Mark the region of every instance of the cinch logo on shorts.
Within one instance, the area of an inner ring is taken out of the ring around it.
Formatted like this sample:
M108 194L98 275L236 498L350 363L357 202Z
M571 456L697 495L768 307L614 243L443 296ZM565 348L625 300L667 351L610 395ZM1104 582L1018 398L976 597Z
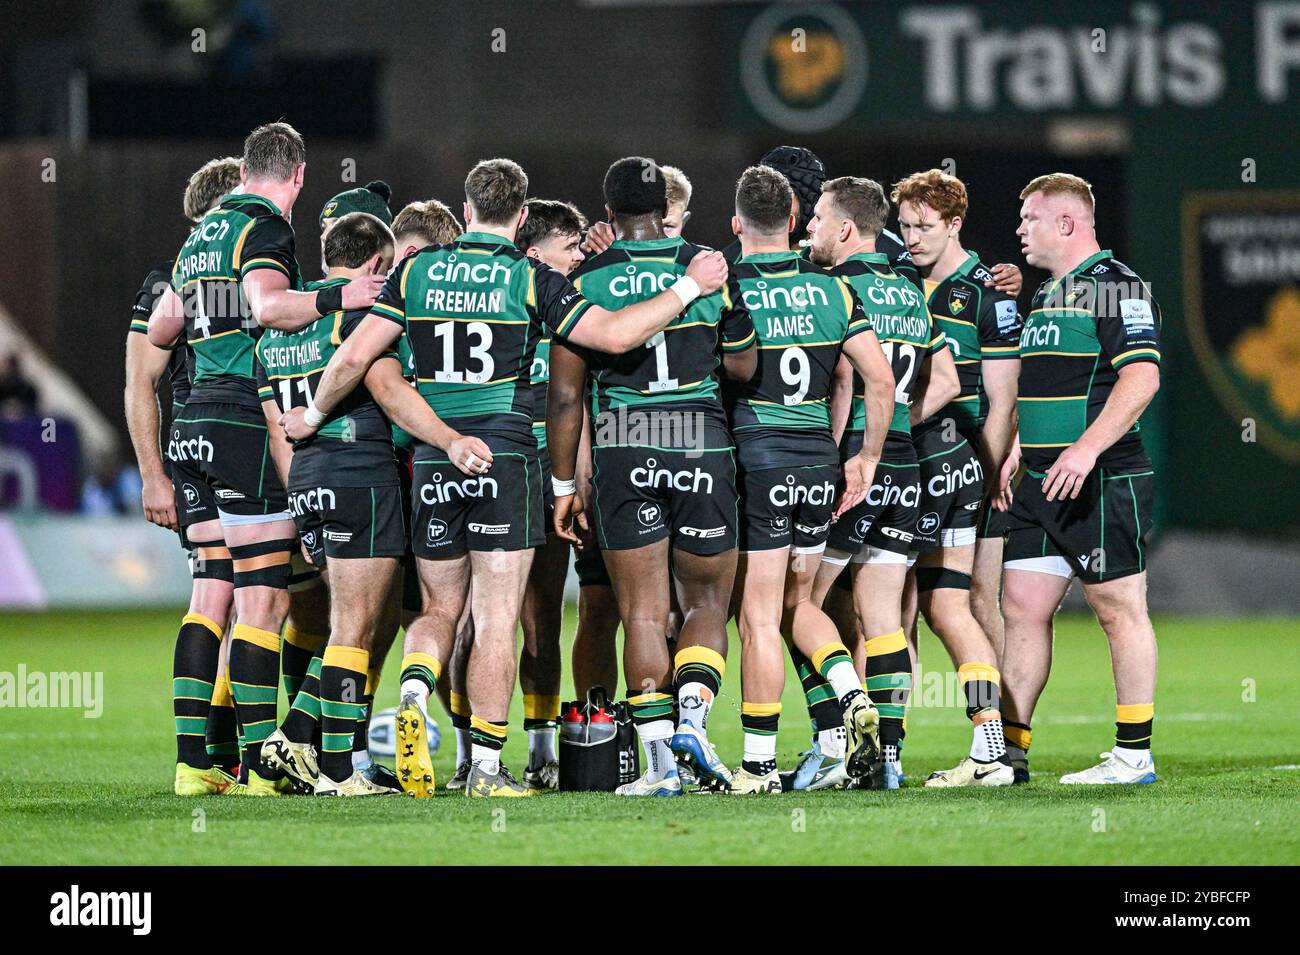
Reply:
M473 532L488 535L503 535L508 534L511 526L509 523L505 524L488 524L471 522L468 525L469 530Z
M185 440L180 439L180 430L175 430L168 446L168 456L170 460L179 462L190 460L212 462L214 457L214 446L210 441L201 435Z
M347 543L351 541L353 536L352 532L339 532L326 529L323 532L324 539L339 543Z
M289 506L291 513L295 516L301 516L305 513L314 511L333 510L336 505L334 493L331 489L320 487L307 491L294 492L289 494Z
M880 483L873 483L866 496L867 503L879 507L885 507L897 503L909 508L919 505L920 485L916 484L901 485L893 483L891 475L885 475Z
M769 502L778 507L789 507L805 502L815 506L827 504L833 500L835 488L834 484L828 482L810 486L795 486L795 475L787 475L784 485L775 485L769 491Z
M952 493L961 488L982 482L983 472L978 460L972 457L961 468L953 469L950 464L944 463L942 472L931 476L927 484L927 492L930 497L937 497Z
M656 459L649 458L644 466L635 468L630 472L630 480L633 485L640 488L668 488L680 491L711 494L713 490L713 480L711 475L697 467L692 470L673 471L666 468L658 468Z
M427 532L428 542L433 543L445 537L448 531L448 527L445 522L437 518L432 518L429 522Z
M494 478L480 476L467 478L462 481L452 480L444 481L442 474L435 474L432 483L422 485L420 489L420 501L425 504L448 503L454 498L481 498L488 497L496 499L498 495L498 485Z
M679 529L683 535L702 539L706 539L720 537L725 533L726 527L722 526L714 528L697 528L684 526Z

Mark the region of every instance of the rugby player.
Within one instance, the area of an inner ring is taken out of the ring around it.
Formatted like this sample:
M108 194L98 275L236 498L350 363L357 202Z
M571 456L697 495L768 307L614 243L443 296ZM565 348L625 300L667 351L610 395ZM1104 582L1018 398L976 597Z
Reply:
M720 282L717 293L695 301L641 349L625 354L602 355L581 351L581 341L553 343L548 429L557 481L573 480L588 368L592 378L594 512L597 537L615 591L626 635L624 666L633 718L648 759L644 775L616 790L621 795L680 795L682 790L673 752L690 757L698 776L726 789L731 776L707 738L707 717L725 672L727 608L735 573L736 499L733 452L715 376L720 348L727 376L744 382L756 366L753 327L743 306ZM674 290L702 248L663 234L668 192L653 160L628 156L611 165L604 180L605 202L618 238L607 251L583 263L575 274L574 285L590 301L612 307L623 301L644 302L661 289ZM675 659L669 656L666 641L674 585L683 615ZM571 498L556 502L556 527L571 541ZM670 688L675 681L679 719L674 729Z
M253 348L263 326L295 331L329 312L368 305L383 280L378 276L312 292L298 291L301 283L288 216L302 188L306 152L301 136L287 123L273 123L255 129L246 140L241 167L242 193L228 196L196 226L178 254L172 275L172 290L165 291L149 321L149 340L160 347L173 347L183 338L196 355L193 388L184 414L173 427L181 484L207 484L216 504L197 513L187 532L190 542L210 546L220 538L232 556L235 615L229 666L237 716L242 729L241 794L274 796L288 789L288 781L261 775L260 743L274 730L281 627L288 610L288 586L295 531L286 496L270 457L284 445L277 427L267 428L253 375Z
M715 292L726 279L722 256L702 251L684 280L648 300L611 311L586 300L560 273L518 251L513 241L526 216L527 175L510 159L480 161L465 179L467 231L449 245L423 249L396 267L370 314L329 361L312 409L293 408L282 420L286 433L297 441L306 438L404 331L409 336L420 394L450 427L472 429L488 446L453 462L445 452L422 443L416 447L413 540L422 585L423 611L408 631L399 710L398 769L408 793L431 793L426 739L427 701L447 662L466 601L470 602L475 630L467 677L473 728L472 766L466 790L470 796L528 796L537 792L518 783L500 761L514 679L514 635L533 550L543 542L541 467L532 430L531 388L527 377L542 328L567 337L580 346L619 354L641 346L698 297ZM571 458L555 481L557 508L569 512L573 491ZM461 466L477 476L461 481Z
M892 368L895 385L893 409L875 481L862 501L833 525L813 589L813 602L820 606L850 560L854 620L840 622L841 634L854 634L846 643L864 645L866 691L880 713L881 760L867 785L892 789L899 785L898 748L912 677L912 665L902 627L901 602L920 498L919 468L910 433L913 396L919 374L928 376L925 398L937 408L958 395L960 388L953 359L916 286L898 272L875 244L888 215L889 204L880 185L866 178L842 177L825 183L808 227L811 259L845 278L859 296ZM845 780L844 754L815 745L807 762L817 768L807 784L810 789ZM860 450L866 421L865 393L854 378L851 416L841 442L841 459ZM847 380L852 370L842 358L836 374Z
M865 776L878 753L877 712L865 695L849 653L831 621L809 598L833 515L856 505L872 482L893 408L893 374L855 292L846 283L788 249L793 191L785 177L766 166L749 167L738 181L732 227L743 247L732 273L754 324L760 358L757 373L729 403L728 412L738 455L740 498L739 626L742 648L744 758L731 780L732 793L771 793L783 790L776 768L776 741L785 675L782 636L810 659L835 689L847 734L847 761L851 775ZM841 351L867 385L866 433L861 449L844 462L844 496L834 499L841 468L831 431L827 397Z
M933 168L910 175L895 185L890 199L898 210L900 230L913 264L922 277L928 305L954 356L962 393L934 415L925 418L915 405L912 432L918 459L922 489L915 543L919 556L909 578L921 610L957 666L974 729L969 755L953 769L934 773L925 785L932 787L1010 785L1014 776L1006 756L1000 709L997 652L981 621L971 612L975 597L972 575L981 546L985 552L981 597L991 601L991 614L1001 619L997 611L1004 515L988 505L1013 437L1020 321L1014 300L984 285L992 275L960 242L968 204L963 182ZM916 653L914 610L904 619L912 652ZM982 498L985 515L976 545Z
M224 672L233 586L229 554L219 541L200 552L187 540L185 528L192 522L185 510L203 501L207 486L174 487L160 451L161 411L156 392L164 375L169 380L172 398L171 420L178 418L190 394L189 348L166 350L152 345L147 338L149 317L158 298L168 286L174 260L167 260L151 270L137 293L127 338L124 400L127 425L142 481L142 503L146 520L176 531L189 555L193 580L191 601L178 633L173 664L173 706L177 744L177 763L173 789L176 795L223 794L238 782L226 769L238 762L236 731L228 677ZM229 156L209 161L189 178L182 202L186 218L197 223L221 198L239 185L239 159Z
M659 169L665 181L667 200L667 210L664 217L664 234L670 237L681 236L690 218L689 206L693 190L690 180L681 169L670 165L661 165Z
M1117 703L1115 744L1098 765L1060 777L1064 784L1130 784L1156 781L1151 747L1158 648L1146 605L1146 536L1152 525L1154 471L1141 439L1138 419L1160 388L1161 312L1146 283L1096 241L1094 197L1089 183L1075 175L1056 173L1035 178L1022 190L1019 234L1027 262L1052 273L1035 295L1020 338L1019 441L1025 470L1010 511L1004 561L1003 610L1006 622L1002 699L1016 776L1027 781L1031 715L1051 668L1052 618L1075 576L1081 580L1085 595L1109 641Z

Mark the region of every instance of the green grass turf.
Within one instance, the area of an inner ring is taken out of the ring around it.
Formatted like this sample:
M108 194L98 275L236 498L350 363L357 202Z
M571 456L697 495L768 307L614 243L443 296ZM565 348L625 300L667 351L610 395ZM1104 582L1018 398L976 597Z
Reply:
M1156 620L1162 657L1155 737L1159 784L1124 788L1061 788L1055 776L1090 765L1113 737L1113 693L1105 642L1090 619L1064 616L1058 624L1054 673L1036 716L1031 785L1002 790L925 791L919 784L931 770L953 764L966 750L970 732L960 704L948 706L923 675L903 757L909 785L897 793L831 792L748 798L698 796L672 800L628 800L606 795L550 795L528 800L474 800L444 793L431 800L179 799L169 794L174 757L168 683L177 612L0 615L0 671L92 670L104 673L105 702L101 718L85 719L78 710L0 709L0 864L444 863L485 864L589 863L1294 864L1300 861L1300 829L1295 824L1300 778L1296 728L1300 712L1300 628L1295 620ZM728 762L740 758L738 649L733 641L731 669L709 725ZM808 740L799 685L789 676L780 742L781 765L789 766ZM522 770L526 745L517 693L505 761ZM925 635L921 663L947 675L951 666L937 641ZM454 745L446 718L439 718L447 737L435 761L441 782L451 775ZM397 653L386 669L379 705L395 705Z

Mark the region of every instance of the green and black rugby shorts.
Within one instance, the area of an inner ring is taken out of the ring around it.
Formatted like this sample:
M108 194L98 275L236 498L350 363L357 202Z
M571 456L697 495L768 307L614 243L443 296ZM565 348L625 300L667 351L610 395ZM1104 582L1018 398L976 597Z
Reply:
M294 488L288 495L289 509L313 564L320 569L328 558L357 559L388 557L401 558L405 552L405 527L399 486L394 483L372 487L315 486Z
M954 441L946 440L944 426L926 428L913 436L918 461L921 491L913 550L921 553L941 547L960 547L974 544L984 481L983 471L974 446L958 432L953 434Z
M915 452L910 441L887 439L885 454L877 466L873 482L863 500L843 514L830 530L828 547L857 557L872 549L905 556L912 550L921 497L920 474ZM847 436L842 447L841 461L861 449L862 432L855 432Z
M736 548L738 507L733 449L707 450L669 450L634 446L610 445L593 448L593 490L596 536L602 550L626 550L645 546L672 536L672 546L703 557Z
M270 455L267 426L261 412L237 405L190 400L180 417L172 423L167 450L177 494L178 517L184 526L218 517L218 513L238 517L287 515L287 497ZM210 505L199 485L205 485L211 497Z
M820 554L825 548L830 529L840 471L837 465L826 464L796 467L776 467L740 472L740 548L744 551L758 551L792 547L795 554Z
M1064 577L1076 576L1090 584L1141 573L1146 570L1146 538L1152 527L1154 473L1149 465L1125 468L1097 467L1089 474L1077 498L1047 502L1043 489L1045 473L1027 470L1016 491L1009 517L1004 562L1005 569L1038 571Z

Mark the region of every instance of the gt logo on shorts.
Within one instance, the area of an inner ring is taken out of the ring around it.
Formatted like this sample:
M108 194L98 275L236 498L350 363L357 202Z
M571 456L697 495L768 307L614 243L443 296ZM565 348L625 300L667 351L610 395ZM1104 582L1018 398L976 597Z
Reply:
M647 502L641 504L637 510L637 517L639 522L646 527L652 527L661 523L662 519L662 510L659 505Z
M490 524L471 522L467 525L471 532L487 535L503 535L508 534L511 526L509 523L503 524Z
M641 488L666 488L697 493L709 494L713 493L713 476L698 467L691 470L673 471L666 468L658 468L656 459L648 458L644 466L633 468L630 474L630 479L633 486Z
M679 531L684 535L701 539L706 539L719 537L723 535L727 528L723 526L712 528L698 528L687 526L682 526Z
M469 477L461 481L453 480L443 481L442 474L434 474L432 483L420 485L420 501L425 504L446 504L457 498L489 498L496 499L498 495L498 485L495 479L483 476Z
M446 536L448 529L448 525L440 519L433 518L429 520L427 532L428 540L432 543L437 541Z
M289 506L291 513L295 516L301 516L305 513L328 510L334 510L336 505L334 492L330 488L318 487L307 491L293 492L289 494Z
M325 529L323 532L324 539L339 543L347 543L351 541L353 536L352 532L341 532Z
M796 477L792 474L786 476L785 485L777 484L769 490L769 502L776 507L791 507L804 502L818 507L832 502L834 496L835 484L828 482L812 486L796 485Z
M215 497L220 501L225 501L244 500L247 496L236 490L225 488L220 488L215 491Z
M201 435L188 439L182 439L180 430L174 430L172 438L168 446L168 459L179 462L190 460L212 462L214 458L214 446L210 441Z

